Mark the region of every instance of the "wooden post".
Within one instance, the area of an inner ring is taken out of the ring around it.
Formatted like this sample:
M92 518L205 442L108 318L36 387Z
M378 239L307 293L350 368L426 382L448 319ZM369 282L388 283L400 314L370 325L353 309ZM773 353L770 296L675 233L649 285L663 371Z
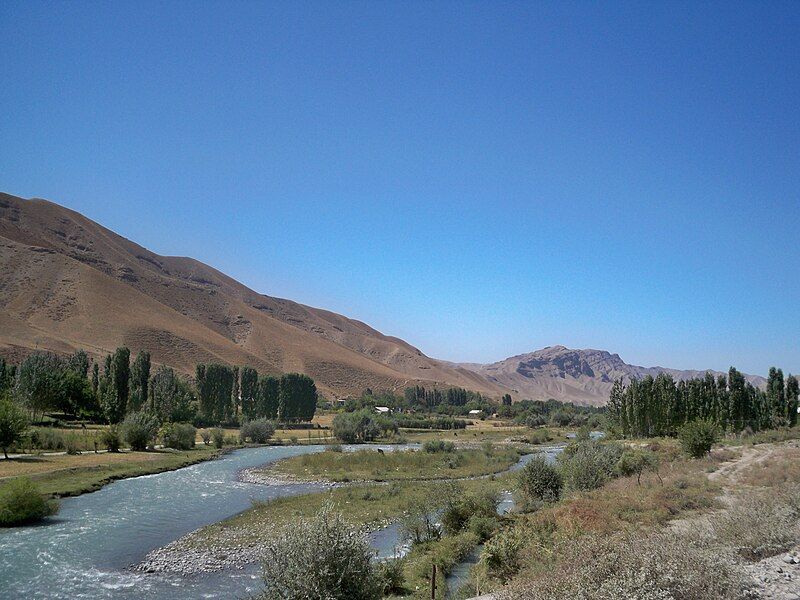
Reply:
M436 582L437 568L435 563L432 568L431 589L431 600L435 600L436 596Z

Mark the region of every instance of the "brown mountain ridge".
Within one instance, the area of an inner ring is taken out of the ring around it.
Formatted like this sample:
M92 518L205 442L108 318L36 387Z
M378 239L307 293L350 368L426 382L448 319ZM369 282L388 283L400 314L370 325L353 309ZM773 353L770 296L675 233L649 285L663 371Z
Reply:
M359 393L365 388L399 390L415 383L461 386L495 396L501 388L473 372L429 358L405 341L383 334L361 322L328 311L257 293L213 268L191 258L160 256L122 237L78 213L48 201L0 194L0 350L5 354L25 354L37 348L65 353L82 347L94 355L104 354L123 344L135 351L146 348L155 360L192 375L195 363L217 361L240 365L249 364L264 372L300 371L314 377L324 394L336 397Z
M460 386L495 397L510 392L515 398L545 399L552 398L586 404L604 404L614 380L668 372L678 380L700 375L704 372L630 366L617 355L601 350L576 350L554 346L487 365L451 363L430 358L404 340L385 335L364 323L332 312L257 293L223 273L192 258L160 256L76 212L46 200L21 198L0 192L0 356L18 358L38 348L67 354L81 347L97 358L124 344L133 351L149 350L155 363L167 364L191 376L198 362L217 362L253 366L263 373L304 372L314 378L324 395L336 398L360 393L366 388L401 392L408 385ZM763 385L763 378L751 377L752 383Z

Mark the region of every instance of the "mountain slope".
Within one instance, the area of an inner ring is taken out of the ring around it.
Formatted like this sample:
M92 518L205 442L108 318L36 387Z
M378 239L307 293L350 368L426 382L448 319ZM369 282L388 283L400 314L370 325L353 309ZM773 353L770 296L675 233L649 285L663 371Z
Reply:
M543 400L551 398L585 404L600 405L605 404L614 381L620 378L625 380L640 379L648 375L655 377L661 373L668 373L678 380L702 377L706 371L669 369L661 367L642 367L625 363L618 355L602 350L587 349L579 350L558 346L551 346L534 352L511 357L499 362L485 365L468 363L459 365L483 376L492 382L512 390L518 398L537 399ZM745 376L752 384L763 387L765 380L758 376Z
M257 293L213 268L191 258L160 256L118 235L78 213L44 200L27 200L0 193L0 353L25 354L38 347L66 353L81 347L98 356L121 344L151 351L154 360L192 374L196 362L216 360L233 364L250 364L264 372L302 371L314 377L323 391L336 397L361 392L365 387L400 390L413 382L456 385L497 396L502 390L475 372L432 359L404 341L383 334L361 322L327 311Z

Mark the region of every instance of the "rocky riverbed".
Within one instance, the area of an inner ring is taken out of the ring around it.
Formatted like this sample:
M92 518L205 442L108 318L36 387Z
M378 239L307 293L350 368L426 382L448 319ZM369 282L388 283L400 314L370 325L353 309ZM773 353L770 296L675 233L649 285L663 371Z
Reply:
M765 559L756 563L746 566L746 570L753 580L753 591L757 598L776 600L800 600L800 546L796 546L789 552Z

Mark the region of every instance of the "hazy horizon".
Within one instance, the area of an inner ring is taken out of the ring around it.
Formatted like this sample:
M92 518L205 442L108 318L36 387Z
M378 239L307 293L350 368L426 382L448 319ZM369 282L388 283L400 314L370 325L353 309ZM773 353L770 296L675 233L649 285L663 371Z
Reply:
M800 253L798 246L800 215L800 68L796 3L671 5L504 4L303 5L75 5L7 2L0 7L7 38L0 68L11 85L0 91L2 189L17 196L43 197L73 209L159 254L192 256L264 293L341 313L415 345L429 356L457 362L492 362L551 345L609 350L630 364L725 371L730 366L763 376L772 365L800 373Z

